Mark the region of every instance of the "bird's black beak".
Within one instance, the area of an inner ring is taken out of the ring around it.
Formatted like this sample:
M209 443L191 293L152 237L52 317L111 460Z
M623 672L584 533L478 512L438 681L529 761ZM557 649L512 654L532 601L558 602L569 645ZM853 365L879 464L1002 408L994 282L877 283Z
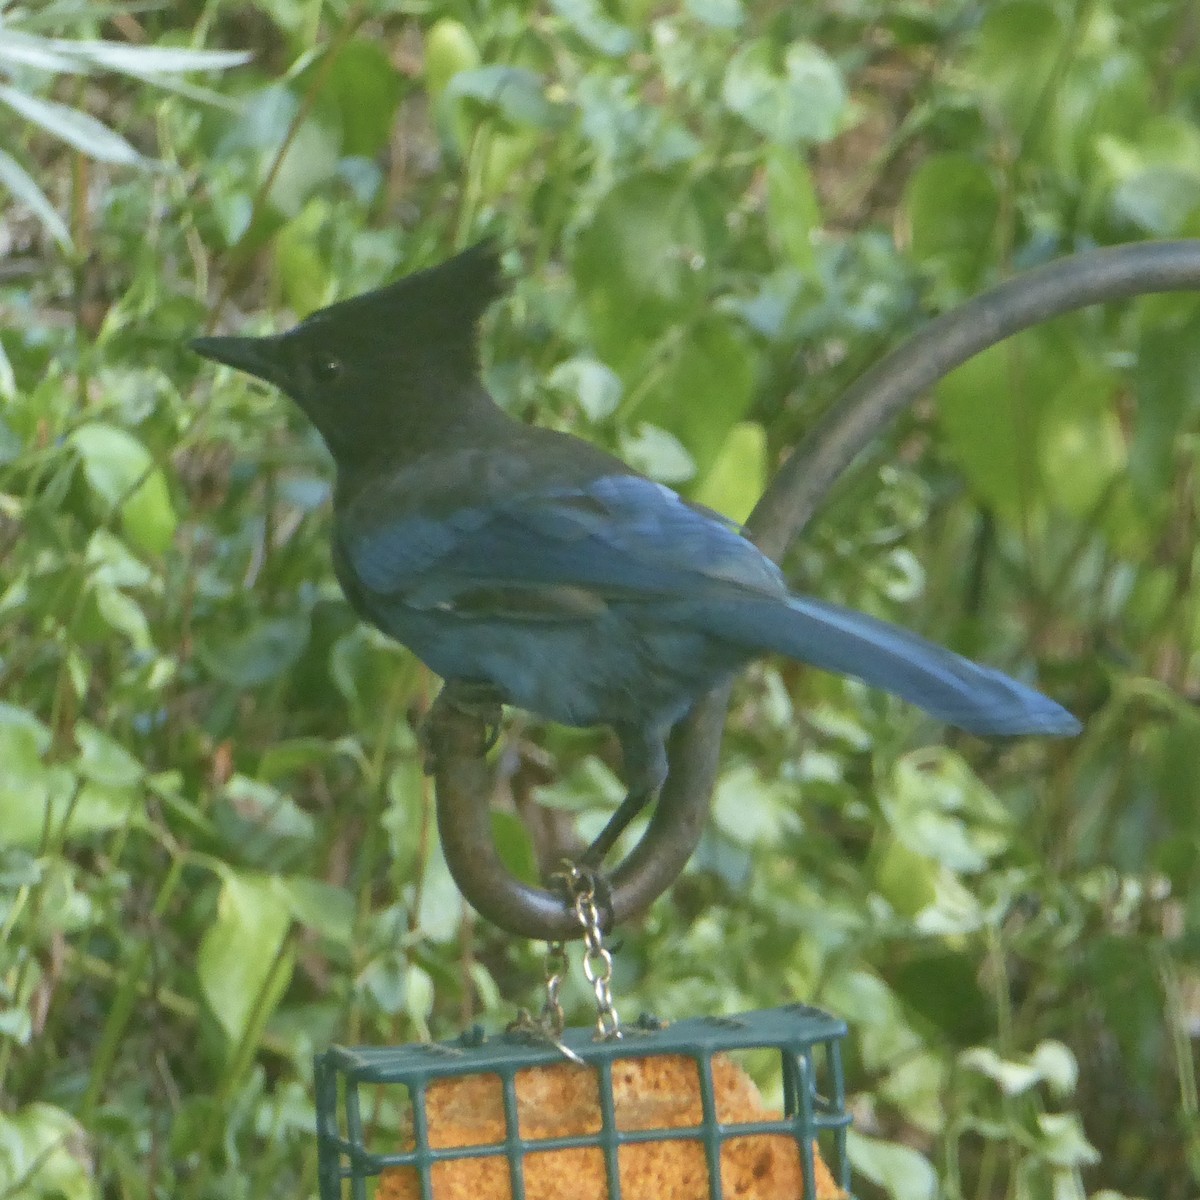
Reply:
M278 386L282 386L282 367L276 337L205 336L193 339L190 343L190 348L202 356L235 368Z

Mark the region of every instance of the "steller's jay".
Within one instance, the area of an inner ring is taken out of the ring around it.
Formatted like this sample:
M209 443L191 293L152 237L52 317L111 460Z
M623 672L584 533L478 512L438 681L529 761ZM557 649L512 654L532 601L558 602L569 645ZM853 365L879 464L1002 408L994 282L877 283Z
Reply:
M666 737L700 696L763 652L776 652L890 691L950 724L977 734L1075 734L1081 726L1065 709L1027 686L887 623L823 601L791 594L779 569L722 516L685 500L587 441L513 420L495 404L479 379L477 319L503 288L496 251L484 242L440 265L316 312L285 334L263 337L201 337L190 343L198 353L261 378L285 391L316 425L335 461L333 566L347 598L359 615L408 647L449 684L571 726L609 725L620 740L627 797L586 856L598 863L634 815L657 794L667 774Z

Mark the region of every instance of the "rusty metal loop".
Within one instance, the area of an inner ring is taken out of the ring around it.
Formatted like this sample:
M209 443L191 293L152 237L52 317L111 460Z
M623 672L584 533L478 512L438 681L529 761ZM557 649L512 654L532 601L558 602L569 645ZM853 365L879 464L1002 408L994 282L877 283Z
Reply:
M958 365L1017 332L1079 308L1149 293L1200 290L1200 240L1132 244L1090 251L1030 270L993 288L959 308L936 319L860 377L803 439L766 491L746 525L751 536L764 551L777 559L807 524L839 476L892 418ZM431 714L428 736L434 755L439 830L447 863L466 899L486 918L516 935L553 941L580 936L579 922L560 894L519 881L501 862L493 840L487 800L491 792L490 774L480 751L479 721L447 705ZM710 692L675 731L669 749L670 773L642 839L611 875L611 919L619 923L643 911L676 880L700 840L715 779L729 688Z

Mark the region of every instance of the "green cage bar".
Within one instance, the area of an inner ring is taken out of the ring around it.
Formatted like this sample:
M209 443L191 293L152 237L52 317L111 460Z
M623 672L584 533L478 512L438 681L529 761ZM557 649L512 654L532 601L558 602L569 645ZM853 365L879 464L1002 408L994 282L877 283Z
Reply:
M665 1025L644 1019L619 1040L594 1040L593 1028L565 1030L561 1042L596 1072L602 1125L598 1132L543 1138L521 1136L515 1077L524 1069L567 1061L555 1045L512 1034L485 1035L477 1028L453 1040L391 1048L334 1046L315 1058L320 1200L368 1200L367 1181L390 1167L410 1167L417 1172L422 1200L434 1200L432 1165L442 1161L474 1157L502 1157L507 1161L512 1197L524 1200L524 1157L529 1152L597 1146L605 1156L608 1200L622 1200L617 1151L621 1146L651 1141L700 1140L705 1150L710 1200L723 1200L720 1147L727 1139L758 1134L787 1134L797 1139L806 1198L816 1196L813 1144L816 1139L841 1190L849 1193L844 1082L839 1043L848 1030L844 1022L808 1005L795 1004L733 1016L689 1018ZM676 1054L693 1060L697 1066L703 1118L699 1125L649 1129L618 1129L612 1081L613 1062ZM435 1080L486 1074L501 1080L506 1134L500 1143L449 1148L431 1148L425 1100L427 1088ZM777 1051L783 1086L784 1114L780 1119L721 1123L717 1118L711 1059L719 1052ZM368 1148L359 1089L383 1085L404 1087L411 1110L411 1150L379 1153Z

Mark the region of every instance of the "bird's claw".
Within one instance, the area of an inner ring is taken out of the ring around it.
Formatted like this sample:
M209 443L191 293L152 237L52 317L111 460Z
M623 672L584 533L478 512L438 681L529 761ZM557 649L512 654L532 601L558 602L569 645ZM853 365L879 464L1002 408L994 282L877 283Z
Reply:
M425 760L426 773L433 774L439 757L435 727L441 712L448 709L466 715L483 724L484 734L478 753L484 756L495 746L500 737L502 712L502 696L494 686L486 682L466 680L453 680L446 683L437 697L419 731L418 738Z

